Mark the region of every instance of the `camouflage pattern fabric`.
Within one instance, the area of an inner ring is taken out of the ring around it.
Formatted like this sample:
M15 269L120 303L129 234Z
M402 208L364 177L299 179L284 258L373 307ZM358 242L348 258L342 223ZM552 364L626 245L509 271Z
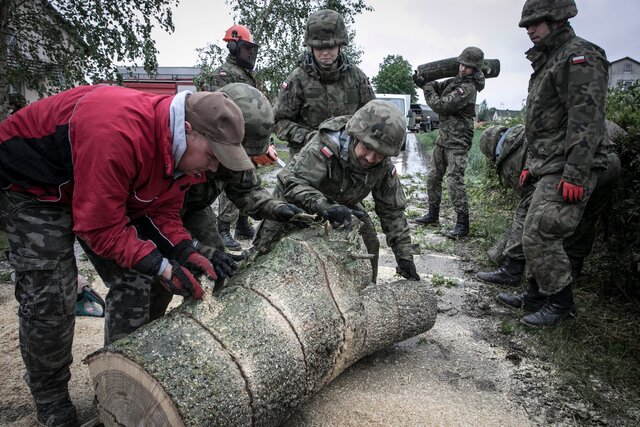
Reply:
M560 173L565 181L578 185L584 186L593 168L606 168L606 154L603 148L605 137L604 110L608 78L608 62L602 49L575 35L572 28L567 26L556 30L527 52L528 59L532 61L534 72L530 80L525 121L526 135L531 153L530 172L535 176Z
M323 9L312 13L308 18L304 37L306 46L318 48L323 48L346 45L348 44L348 33L342 15L335 11L327 9Z
M208 91L216 91L218 90L227 84L232 83L245 83L256 88L258 85L251 71L245 69L237 65L235 58L227 56L226 60L219 68L214 71L206 89Z
M375 98L373 90L366 75L355 65L350 64L346 56L340 52L337 69L328 72L320 70L315 64L312 53L308 52L302 57L298 67L291 73L283 84L274 107L276 124L275 131L279 139L287 141L293 159L300 150L309 140L323 121L333 117L353 114L369 101Z
M349 120L346 125L346 129L347 133L362 143L368 148L384 156L389 157L397 156L400 152L406 137L406 121L404 115L394 106L390 103L383 100L371 100L363 107L358 110Z
M0 224L5 231L9 246L9 262L16 273L15 295L19 305L19 334L20 350L26 369L24 378L37 404L55 402L68 396L68 385L72 360L72 344L75 322L75 306L77 298L77 279L78 273L73 248L75 237L72 231L71 210L69 206L40 202L28 194L0 190Z
M501 148L500 154L496 159L496 166L500 179L508 186L516 191L520 192L519 177L526 164L527 158L527 149L528 145L526 139L524 131L524 125L516 125L510 129L503 141Z
M606 169L607 159L604 144L605 133L604 110L608 77L608 64L604 50L577 36L568 24L553 31L526 53L534 70L529 85L525 123L525 130L530 152L528 164L531 175L539 178L525 222L522 243L528 266L527 275L536 279L541 292L546 295L555 294L571 284L571 264L563 246L563 241L574 234L593 191L598 177L598 170ZM561 179L584 188L585 194L582 202L566 203L556 187Z
M239 217L239 211L237 207L230 201L225 192L222 192L218 198L218 209L219 214L218 217L219 221L227 223L232 225L236 223Z
M432 167L429 171L427 178L427 191L429 204L440 206L442 195L442 186L443 178L447 173L447 179L449 194L455 212L460 213L469 213L467 193L464 182L464 176L467 164L467 150L461 150L449 149L439 145L435 145L433 153L433 158Z
M406 203L401 184L391 160L387 158L373 168L364 170L358 164L353 151L355 143L346 132L345 126L349 116L334 118L322 124L319 131L294 161L289 163L278 175L278 184L284 199L299 206L309 212L321 215L329 208L337 204L360 210L359 205L370 193L373 197L376 213L379 218L389 246L393 251L397 260L402 259L411 260L415 251L412 245L408 224L404 212ZM261 226L254 244L271 239L262 239L263 227Z
M425 99L432 110L439 114L440 120L439 135L435 144L449 148L469 150L472 142L477 92L482 90L485 85L485 79L482 71L478 71L472 75L463 77L458 76L441 82L429 82L423 88Z
M225 249L223 241L217 230L216 222L217 224L216 215L211 206L207 206L201 209L191 209L186 211L182 217L183 225L190 233L194 239L199 241L203 245L212 248L224 251ZM210 256L214 254L212 253L205 256Z

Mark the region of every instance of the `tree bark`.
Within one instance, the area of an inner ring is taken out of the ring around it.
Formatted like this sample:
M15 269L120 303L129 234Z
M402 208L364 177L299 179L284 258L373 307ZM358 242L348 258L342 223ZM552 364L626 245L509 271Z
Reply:
M357 252L366 252L357 231L345 232L326 231L322 228L311 228L295 232L281 240L270 253L257 258L214 296L209 293L199 302L186 302L162 318L141 328L129 336L87 357L89 368L98 400L101 420L106 425L180 425L195 426L218 425L277 425L282 423L294 409L335 378L346 368L365 355L426 331L434 325L437 311L436 300L426 283L402 280L384 285L368 284L372 269L368 260Z
M422 64L418 66L417 73L423 77L427 81L432 81L444 78L454 77L458 74L459 64L456 57L454 57ZM493 78L498 76L500 72L500 61L497 59L485 59L481 69L483 72L486 78Z

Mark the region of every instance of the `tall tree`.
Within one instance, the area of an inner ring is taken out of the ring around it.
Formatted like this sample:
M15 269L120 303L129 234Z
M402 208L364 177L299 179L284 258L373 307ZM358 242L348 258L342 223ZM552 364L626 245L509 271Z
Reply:
M7 93L10 86L17 88L21 86L36 91L42 96L88 81L99 81L105 79L116 79L116 63L125 61L135 63L141 60L147 72L153 72L157 66L155 41L151 37L151 30L156 25L166 31L173 32L172 9L180 0L112 0L90 1L66 0L0 0L0 101L5 100L2 104L0 117L5 118Z
M233 8L234 22L249 27L255 42L260 45L256 67L256 77L261 84L261 88L270 99L274 99L281 84L296 66L305 48L303 44L307 18L311 12L321 9L331 9L341 13L348 27L354 23L354 17L364 11L374 10L363 0L225 0ZM198 50L199 56L199 65L204 70L197 80L204 82L210 78L210 73L224 61L227 51L219 40ZM362 53L354 44L355 31L350 30L350 44L346 50L350 60L357 64Z
M380 65L378 74L371 79L377 93L411 94L411 102L416 102L418 98L416 88L412 76L412 65L400 55L387 55Z

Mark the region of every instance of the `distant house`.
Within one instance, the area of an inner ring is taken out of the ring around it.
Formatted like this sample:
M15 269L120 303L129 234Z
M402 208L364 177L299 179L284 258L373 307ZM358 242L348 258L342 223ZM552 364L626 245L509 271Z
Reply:
M516 118L520 115L521 111L515 110L510 110L508 109L504 110L500 109L496 109L492 117L491 116L491 121L499 123L507 119L512 118Z
M118 73L122 78L122 86L131 88L146 92L161 94L174 94L186 90L196 91L196 86L193 78L201 72L200 67L158 67L155 74L148 74L142 67L118 67Z
M629 57L625 57L609 63L609 88L614 88L620 86L626 88L634 84L640 84L640 63L634 59Z

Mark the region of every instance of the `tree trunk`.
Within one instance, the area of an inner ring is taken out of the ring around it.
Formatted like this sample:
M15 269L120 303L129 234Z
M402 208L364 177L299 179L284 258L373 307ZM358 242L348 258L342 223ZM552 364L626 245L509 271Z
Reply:
M141 328L129 336L87 357L89 367L98 400L101 420L106 425L169 425L173 426L240 425L277 425L282 423L294 409L335 378L346 368L365 355L426 331L434 325L437 311L436 300L426 283L402 280L386 285L368 284L372 268L367 257L356 253L365 251L356 230L345 232L326 231L322 227L297 231L281 240L270 253L257 258L213 297L208 291L202 301L185 303L164 317Z
M453 77L458 74L459 64L456 57L425 63L418 66L417 73L423 77L427 81L434 81L439 79ZM493 78L498 76L500 72L500 61L497 59L485 59L481 69L483 72L486 78Z

